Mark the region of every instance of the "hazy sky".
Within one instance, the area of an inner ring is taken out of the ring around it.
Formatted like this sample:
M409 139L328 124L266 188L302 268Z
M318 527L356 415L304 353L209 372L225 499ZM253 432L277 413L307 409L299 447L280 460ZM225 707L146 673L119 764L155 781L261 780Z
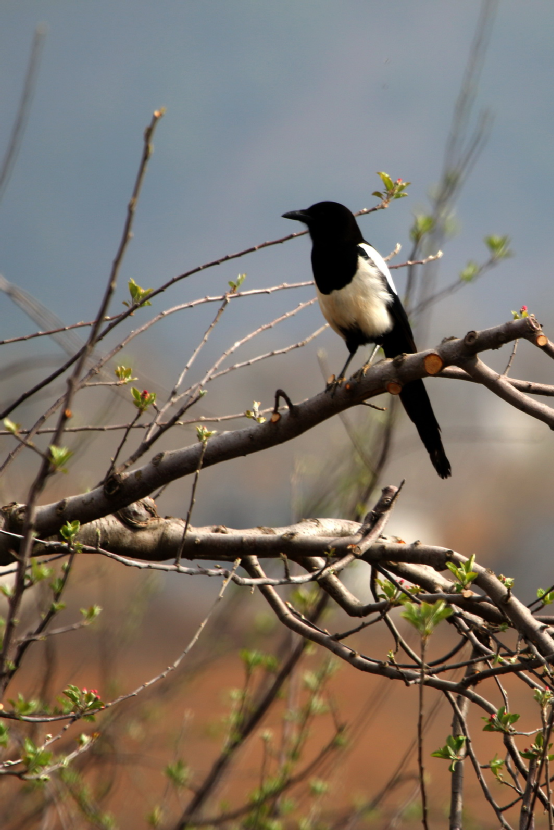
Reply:
M18 161L0 206L0 273L33 294L68 323L94 316L119 239L141 151L143 130L156 107L168 107L155 135L155 149L137 213L135 235L124 265L114 308L120 308L128 278L152 288L197 264L292 231L280 214L326 198L343 202L354 210L373 204L377 169L412 182L410 197L361 222L366 237L386 255L398 241L409 250L408 231L414 209L425 207L429 189L439 178L446 138L481 5L477 0L147 0L4 0L0 6L0 155L7 146L21 91L35 25L44 23L46 34L32 108ZM516 256L473 287L454 296L435 311L429 341L504 321L524 303L554 330L551 279L553 231L551 213L554 173L552 88L554 56L554 4L529 0L501 0L475 101L475 117L485 108L493 115L492 132L457 204L458 235L446 246L440 273L441 285L452 281L469 259L485 259L482 237L487 233L510 234ZM301 240L200 275L162 299L165 305L226 288L239 271L247 271L249 288L310 278L307 240ZM153 353L163 354L163 377L174 378L204 325L173 319L151 336ZM4 295L0 295L1 336L14 336L36 328ZM463 421L468 395L439 404L446 438ZM321 387L314 348L301 356L311 368L307 393ZM342 365L345 347L329 332L323 342ZM306 334L318 325L318 310L312 309L308 323L296 322L290 330ZM232 325L242 331L250 308L244 305ZM503 404L493 407L501 425L511 419ZM57 354L55 344L33 346ZM282 306L277 298L268 315Z
M1 147L6 147L21 88L35 24L45 23L47 33L33 106L17 166L0 207L1 271L6 278L37 294L46 304L66 303L68 320L90 314L114 252L139 156L142 131L155 107L167 106L167 114L160 126L125 273L154 284L199 262L285 232L282 212L323 199L342 201L355 209L371 204L378 169L413 182L410 197L384 214L365 220L364 229L374 244L385 251L406 238L412 210L425 204L427 191L440 175L442 151L481 3L470 0L334 0L184 0L130 1L4 0L0 8L0 67ZM443 264L444 279L451 279L468 258L480 258L483 233L510 233L518 257L472 295L472 303L497 306L497 317L524 301L531 307L544 299L550 256L550 206L554 171L552 102L554 7L551 3L501 0L475 108L490 108L494 116L493 131L461 199L458 212L460 232ZM20 323L5 300L0 298L10 329ZM298 261L298 247L282 253L286 265ZM472 321L477 326L489 319L488 311Z

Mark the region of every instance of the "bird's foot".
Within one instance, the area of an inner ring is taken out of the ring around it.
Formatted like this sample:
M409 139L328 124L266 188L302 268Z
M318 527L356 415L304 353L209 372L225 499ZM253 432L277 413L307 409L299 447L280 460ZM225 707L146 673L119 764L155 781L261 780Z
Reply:
M369 362L365 364L353 374L352 378L357 381L362 380L365 376L367 372L371 367L371 365Z
M335 378L335 375L331 375L327 382L326 387L326 392L330 392L333 397L334 395L345 379L344 375L340 376L339 378Z

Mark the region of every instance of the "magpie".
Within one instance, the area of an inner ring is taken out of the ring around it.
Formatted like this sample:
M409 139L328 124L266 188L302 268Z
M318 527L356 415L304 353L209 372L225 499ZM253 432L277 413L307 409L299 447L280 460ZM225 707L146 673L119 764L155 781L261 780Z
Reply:
M387 359L405 353L416 353L417 349L406 312L399 298L388 267L381 256L363 237L355 217L346 206L332 201L324 201L313 205L306 209L283 213L283 218L298 220L307 226L312 242L311 262L321 311L333 330L344 339L349 353L348 358L337 380L343 380L347 369L359 346L371 343L382 347ZM436 419L423 380L417 380L406 384L400 393L400 398L409 417L415 425L437 473L443 480L451 475L451 468L442 444L440 427Z

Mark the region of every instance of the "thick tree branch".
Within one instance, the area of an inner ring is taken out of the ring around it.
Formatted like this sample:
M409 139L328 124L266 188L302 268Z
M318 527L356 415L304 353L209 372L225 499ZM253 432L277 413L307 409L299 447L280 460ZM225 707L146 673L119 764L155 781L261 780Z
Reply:
M536 337L541 328L532 317L511 321L481 332L471 332L462 339L447 340L435 349L380 362L370 369L367 374L345 382L333 395L323 392L299 404L276 420L212 437L206 451L203 464L204 468L235 458L259 452L293 439L337 414L385 391L394 381L395 387L438 372L442 367L463 362L484 350L498 348L505 343L520 338ZM35 528L41 537L56 532L63 523L77 519L83 524L110 514L148 495L167 483L195 472L202 446L196 445L156 455L151 461L139 469L121 474L110 479L104 487L98 487L89 493L73 496L58 503L36 508Z

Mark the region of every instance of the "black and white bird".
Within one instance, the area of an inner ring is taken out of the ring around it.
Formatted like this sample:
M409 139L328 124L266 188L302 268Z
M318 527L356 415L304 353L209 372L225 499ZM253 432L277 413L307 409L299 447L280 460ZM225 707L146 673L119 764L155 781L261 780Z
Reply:
M387 359L401 354L418 352L406 312L398 296L389 269L380 254L365 241L353 213L342 204L328 201L315 204L306 209L284 213L284 218L297 220L306 224L312 241L311 260L321 311L333 330L343 338L349 351L349 356L338 379L342 380L349 365L359 346L371 343L381 346ZM422 379L407 383L400 393L400 398L409 417L415 425L436 471L442 479L451 476L451 467L444 450L439 426Z

